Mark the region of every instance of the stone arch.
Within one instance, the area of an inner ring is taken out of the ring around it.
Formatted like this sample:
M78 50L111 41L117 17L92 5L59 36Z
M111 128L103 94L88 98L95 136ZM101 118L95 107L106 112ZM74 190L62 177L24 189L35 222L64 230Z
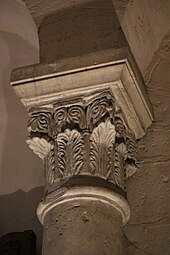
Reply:
M127 5L126 4L126 9L123 17L118 17L120 18L121 25L127 40L134 56L143 76L148 75L148 70L152 69L155 64L154 60L156 55L159 50L160 46L164 41L167 36L168 32L170 28L170 18L169 14L170 12L170 2L165 0L164 4L161 0L153 1L155 0L131 0L129 1L125 1ZM113 0L113 5L114 3L116 9L116 0ZM119 16L118 10L117 12Z
M7 60L7 54L8 56L8 64L13 68L33 64L39 62L39 46L38 33L36 27L32 18L23 2L19 0L0 0L0 8L1 12L0 19L0 41L1 39L0 52L1 62L4 66Z
M36 205L32 203L24 203L27 199L29 191L41 185L37 182L31 183L29 179L29 175L24 174L29 173L34 176L33 181L41 178L40 170L38 173L38 178L36 178L37 171L40 167L31 168L25 164L25 158L28 157L28 162L32 160L32 155L27 152L27 148L25 145L25 137L27 136L26 127L27 123L25 111L17 98L13 89L10 85L10 80L11 70L18 67L34 64L39 62L39 46L38 33L34 22L25 5L20 0L0 0L0 117L1 115L0 128L1 132L0 137L0 196L2 206L5 209L0 212L1 221L0 236L18 229L24 230L24 225L26 226L28 220L20 210L21 206L25 206L27 214L31 215L36 209ZM41 228L35 228L29 225L33 230L41 236ZM37 193L30 196L33 197L42 197ZM41 241L39 237L38 242L38 248L40 245ZM6 217L11 220L3 220L3 217ZM16 214L17 216L19 220L14 220ZM10 205L16 205L10 209ZM10 202L7 201L9 196ZM34 190L42 190L38 188Z
M159 70L160 63L167 63L169 66L170 62L170 28L169 30L165 36L163 37L161 42L157 50L154 54L152 59L151 60L150 64L149 64L145 73L145 82L147 86L151 81L153 75L155 70L160 73L162 72Z

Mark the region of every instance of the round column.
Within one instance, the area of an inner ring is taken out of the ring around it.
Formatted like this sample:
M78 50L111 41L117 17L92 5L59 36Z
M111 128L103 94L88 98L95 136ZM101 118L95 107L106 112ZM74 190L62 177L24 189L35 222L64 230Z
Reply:
M128 220L130 216L130 212L128 204L122 196L107 188L87 186L79 186L66 189L64 189L58 194L54 192L47 196L45 200L40 204L38 210L38 217L44 226L43 247L43 255L57 255L55 254L64 255L77 255L82 254L97 255L101 254L110 255L122 255L122 230L123 226Z

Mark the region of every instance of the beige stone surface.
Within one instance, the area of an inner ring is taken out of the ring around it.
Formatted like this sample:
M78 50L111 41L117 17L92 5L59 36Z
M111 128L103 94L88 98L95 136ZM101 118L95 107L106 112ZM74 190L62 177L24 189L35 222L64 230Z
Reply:
M152 108L143 83L141 79L137 79L137 75L136 70L133 71L127 59L106 63L105 62L99 65L88 66L76 69L42 75L34 78L35 74L33 71L32 77L27 79L19 79L11 83L17 95L26 108L47 104L51 104L51 102L64 99L70 100L71 97L79 96L81 97L87 93L93 93L90 91L100 90L98 91L110 90L114 96L117 105L121 110L130 129L135 135L136 139L140 139L144 135L146 130L151 124L153 119ZM16 76L19 76L18 72Z
M53 208L47 215L45 219L45 223L43 245L44 245L43 254L46 255L50 253L51 255L55 255L57 250L62 255L66 255L75 254L73 255L85 254L94 255L103 254L122 255L122 241L123 237L122 235L121 218L119 213L107 204L103 204L99 201L88 200L90 201L76 199L78 201L70 201L67 203Z
M170 25L170 14L169 16L170 8L170 1L154 0L135 0L130 2L127 7L126 11L121 22L121 25L127 40L137 62L144 77L147 71L151 64L153 69L156 63L151 63L153 58L164 38L169 33Z
M170 92L169 87L170 79L168 26L169 22L169 1L160 1L132 1L127 13L132 21L132 29L130 26L124 33L129 33L129 45L138 62L145 77L147 88L154 110L155 120L153 125L140 143L138 156L139 162L139 172L130 179L128 183L128 199L132 209L132 218L125 230L129 252L126 251L125 255L166 255L170 253L169 227L170 223L169 214L170 214L169 201L170 194L169 169L170 156L169 149ZM3 75L6 74L5 78L1 76L1 96L0 100L1 118L1 135L0 139L1 143L1 207L0 214L1 218L0 227L0 233L3 234L8 231L22 230L24 228L31 228L36 229L39 237L41 234L41 228L35 218L35 211L36 205L41 198L43 192L41 188L43 177L41 163L27 147L24 141L27 136L26 127L26 113L22 108L9 85L9 72L3 69ZM53 10L57 7L59 1L39 1L31 1L26 2L39 26L43 18ZM2 48L1 55L2 63L8 62L8 53ZM60 0L60 6L67 7L66 2ZM40 19L38 18L37 11L43 12ZM78 56L79 60L75 63L82 63L82 58ZM14 43L13 52L16 51L16 43ZM52 68L52 65L48 64L48 69ZM149 10L145 7L150 3ZM74 63L71 57L69 63ZM53 67L58 68L56 62ZM67 1L67 3L73 3L73 1ZM39 71L42 73L43 66ZM149 63L151 63L150 67L147 69ZM126 23L127 28L130 23ZM87 55L88 60L91 55ZM95 62L95 56L92 61ZM146 76L144 70L147 70ZM32 209L29 205L32 204Z
M129 241L129 245L130 255L142 255L144 254L165 255L170 253L169 237L170 229L169 227L170 223L170 208L169 204L170 194L170 175L169 171L170 165L170 131L169 127L170 123L169 119L170 113L170 92L169 88L170 78L169 69L170 71L170 65L168 61L162 58L152 74L150 81L147 86L148 91L154 110L155 116L153 125L149 129L147 134L139 144L139 152L138 156L139 166L139 172L128 182L128 200L131 206L132 212L131 219L125 230L127 236Z
M26 5L27 7L34 19L37 26L38 27L39 27L44 17L51 13L51 12L55 12L57 10L63 10L68 9L72 7L78 6L78 5L90 2L92 2L92 0L81 0L81 2L78 0L71 0L73 1L67 0L48 0L48 6L46 0L20 0L23 1ZM116 11L120 19L122 19L124 14L126 10L127 4L131 1L129 0L113 0L113 3L116 9Z
M114 51L118 48L122 48L126 46L126 41L125 43L124 37L113 6L112 1L108 0L92 0L94 1L81 2L75 7L60 11L58 10L44 17L41 23L39 28L39 32L41 52L40 56L41 60L41 63L50 63L58 61L71 57L81 56L89 53L91 54L98 51L110 49Z

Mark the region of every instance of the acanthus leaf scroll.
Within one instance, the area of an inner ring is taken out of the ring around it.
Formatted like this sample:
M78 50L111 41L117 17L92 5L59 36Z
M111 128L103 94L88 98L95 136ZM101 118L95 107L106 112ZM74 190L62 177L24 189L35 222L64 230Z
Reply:
M79 174L83 165L84 159L83 155L84 149L84 144L82 135L76 130L72 130L66 129L64 133L60 133L57 137L57 141L58 159L58 169L63 179L64 178L71 177L71 176Z
M32 133L36 133L45 134L49 136L49 137L53 137L53 127L54 129L53 115L52 111L47 108L32 108L29 112L28 129L29 132Z
M111 120L114 119L115 109L115 104L113 99L109 94L105 94L95 99L90 103L89 104L87 108L87 121L89 130L91 130L92 131L95 126L101 122L104 122L106 117L107 118Z
M54 150L54 145L52 141L47 141L46 139L37 137L31 137L33 138L28 138L26 141L30 148L31 149L33 150L35 154L39 156L43 161L45 170L45 175L46 187L48 187L53 184L54 180L55 161Z
M33 150L35 154L39 156L43 161L45 158L48 154L54 147L51 143L47 142L44 138L34 137L32 138L28 138L26 141L30 148L31 149Z
M117 114L116 109L115 101L112 95L108 92L93 94L92 95L74 100L72 102L64 101L61 103L55 102L50 107L46 106L30 109L28 128L32 138L32 142L29 142L30 147L42 158L45 163L45 176L47 189L55 182L67 180L76 175L83 175L83 173L90 176L96 176L118 185L123 190L125 186L126 176L130 176L129 173L136 169L136 147L135 142L126 125L120 111ZM47 152L47 144L51 145ZM45 151L47 157L42 157ZM86 166L84 166L84 162L88 162ZM88 148L89 152L84 151ZM33 146L33 142L37 144Z
M110 121L105 121L107 122L100 123L93 131L90 137L90 159L91 173L96 176L99 176L108 180L113 170L112 168L114 163L113 158L113 148L115 140L115 134L116 136L114 124L113 126Z
M127 153L125 162L126 166L126 170L127 178L131 177L137 170L137 144L134 137L130 132L127 136L126 145L127 149Z

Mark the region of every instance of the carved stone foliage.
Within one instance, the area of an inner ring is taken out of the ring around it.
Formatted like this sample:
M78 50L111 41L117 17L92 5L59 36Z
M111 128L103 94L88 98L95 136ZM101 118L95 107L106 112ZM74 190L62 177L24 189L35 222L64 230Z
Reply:
M87 121L89 129L92 131L94 127L95 127L97 123L99 123L104 120L106 116L111 120L115 119L114 118L115 110L115 104L113 98L108 96L106 96L104 97L98 98L95 100L88 106L87 111Z
M109 181L115 184L121 188L125 189L126 176L134 170L136 166L136 146L133 137L130 133L120 113L117 113L114 98L108 91L104 93L98 93L91 96L80 98L76 98L70 102L64 101L59 103L54 102L52 106L34 108L30 109L28 127L31 137L28 141L29 145L39 157L43 159L45 168L45 176L47 189L55 183L60 183L61 180L66 180L76 175L82 175L84 174L98 177Z
M36 155L38 155L43 161L45 168L45 176L46 186L47 188L51 185L53 184L54 180L55 159L54 156L54 146L52 142L49 142L43 138L35 137L31 138L33 139L30 138L26 140L26 141L29 146L31 150L32 149Z
M98 123L106 118L114 118L114 101L112 97L107 93L105 93L100 95L102 97L94 97L86 98L86 100L80 100L79 104L75 102L75 103L71 105L67 105L60 107L57 105L54 106L54 117L56 128L56 133L62 132L63 131L67 128L69 127L70 129L77 128L82 131L87 130L92 131L93 129Z
M82 135L76 130L72 130L66 129L65 133L60 133L57 138L58 158L58 169L62 178L69 177L79 174L83 165L84 157L83 158L84 148L84 144Z
M121 144L116 144L115 147L115 183L120 187L123 189L125 188L126 171L125 166L126 149L126 147L124 143L119 143Z
M38 155L43 161L45 158L53 148L54 146L48 142L43 138L35 137L31 138L33 139L27 139L27 141L26 141L29 146L34 152L37 156Z
M54 148L52 148L47 155L47 157L45 159L45 175L46 187L47 189L54 183L55 179L55 159Z
M137 153L137 145L135 139L132 135L133 134L128 134L126 144L127 148L126 161L125 159L126 169L126 173L127 177L131 177L137 170L137 159L136 161Z
M54 114L55 123L56 125L56 129L57 133L61 132L63 130L68 126L75 126L77 125L82 130L86 128L86 120L85 111L82 105L74 105L72 106L57 108Z
M112 125L110 121L100 123L93 131L92 135L90 137L90 159L91 173L94 175L99 176L108 180L114 170L114 148L115 138L116 134L114 125Z
M46 134L50 137L54 136L53 135L53 115L51 111L49 109L44 107L45 108L34 108L29 112L28 129L29 132Z

